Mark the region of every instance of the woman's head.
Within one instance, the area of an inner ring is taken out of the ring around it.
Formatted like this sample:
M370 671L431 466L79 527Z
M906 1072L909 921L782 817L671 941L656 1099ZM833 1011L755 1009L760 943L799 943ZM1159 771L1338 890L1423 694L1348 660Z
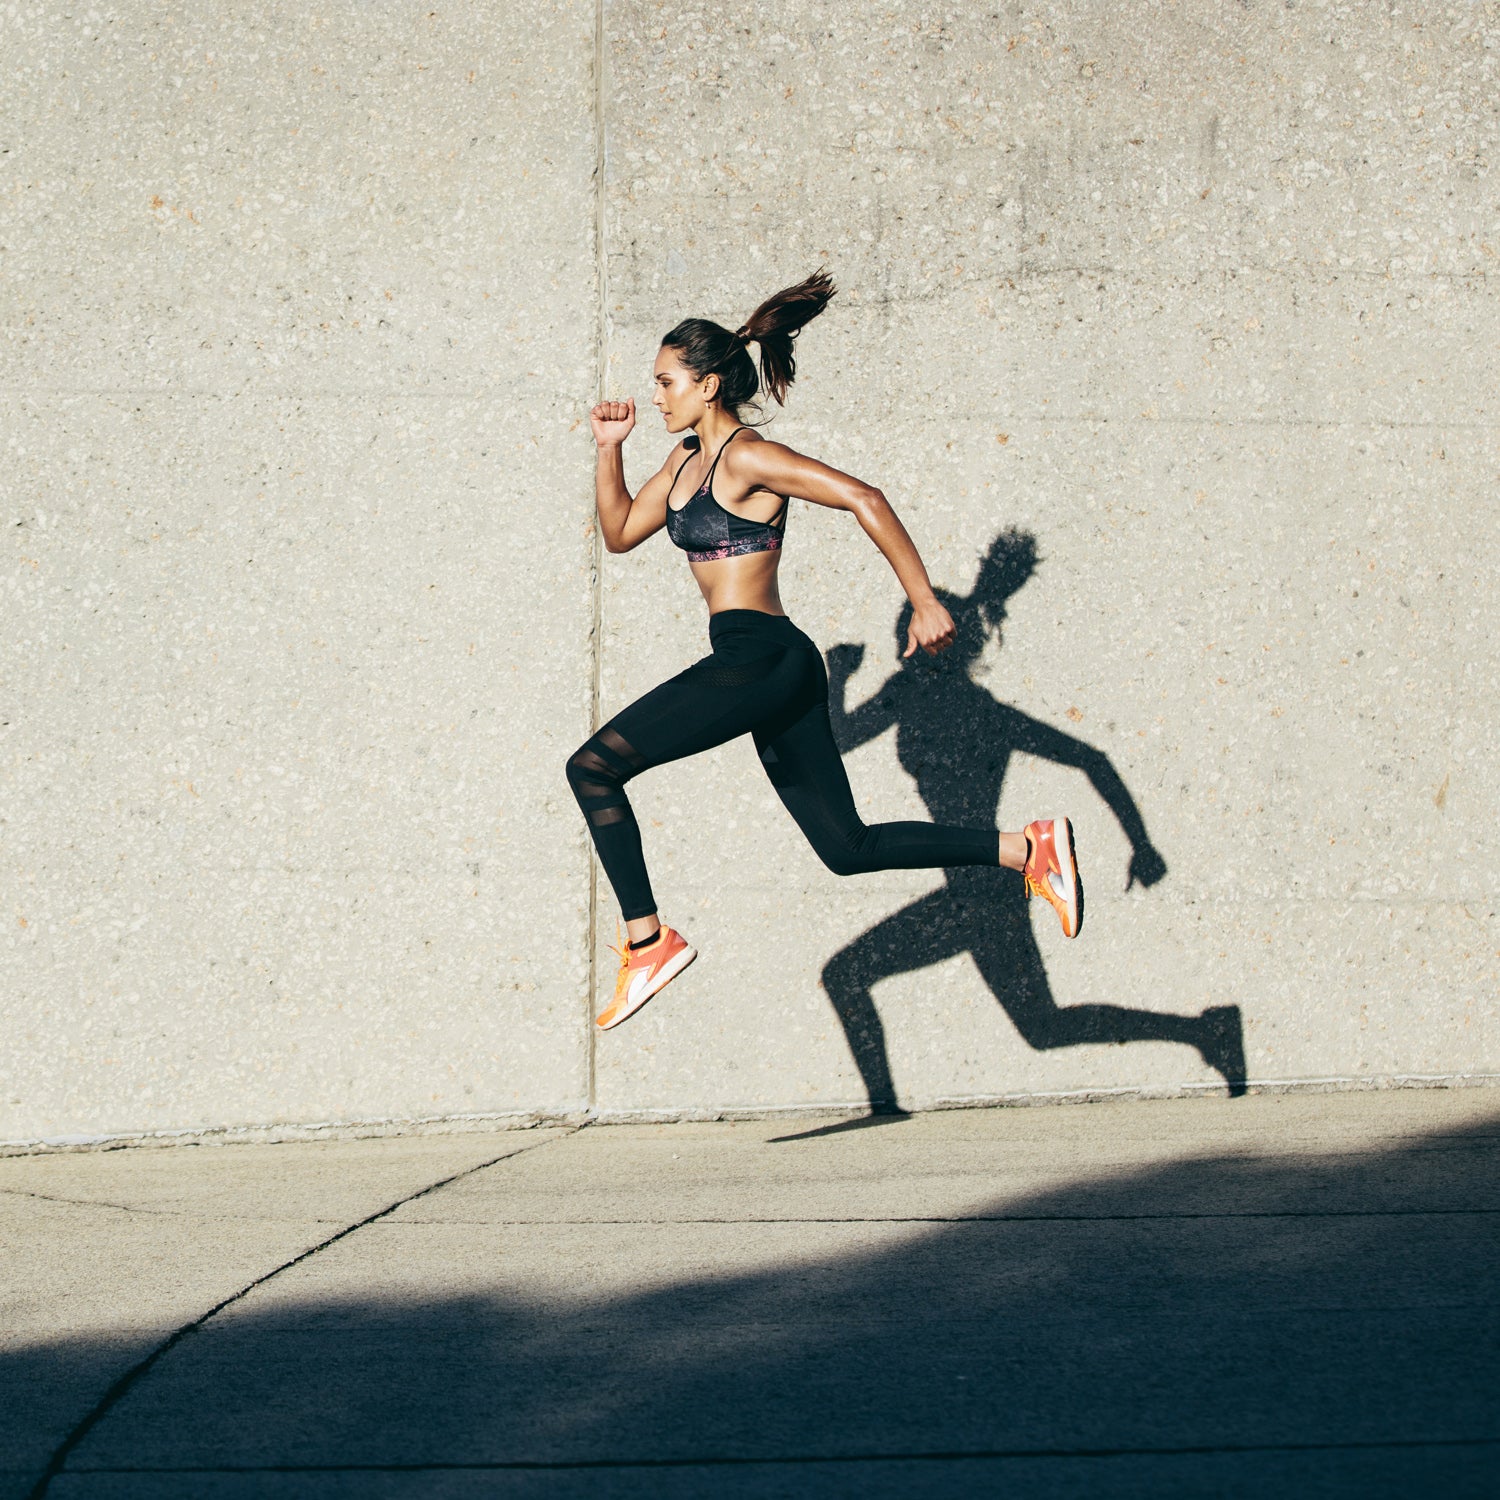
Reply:
M794 341L801 328L824 309L836 291L830 278L821 269L801 283L783 290L761 304L735 333L707 319L692 318L682 321L664 337L656 363L653 402L664 414L670 432L695 425L707 408L716 404L738 420L743 407L754 403L763 388L781 405L795 376ZM760 349L759 373L747 347L753 343Z

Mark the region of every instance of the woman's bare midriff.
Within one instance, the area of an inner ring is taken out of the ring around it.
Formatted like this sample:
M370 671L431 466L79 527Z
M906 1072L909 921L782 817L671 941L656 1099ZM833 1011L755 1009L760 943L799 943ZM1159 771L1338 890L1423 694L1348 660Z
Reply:
M777 582L780 549L706 562L692 562L690 566L711 614L734 609L754 610L773 615L784 615Z

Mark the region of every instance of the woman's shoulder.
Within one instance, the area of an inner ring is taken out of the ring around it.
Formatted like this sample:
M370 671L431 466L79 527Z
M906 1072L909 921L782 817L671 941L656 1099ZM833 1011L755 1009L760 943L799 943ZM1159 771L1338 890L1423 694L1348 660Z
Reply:
M787 445L747 427L737 430L734 441L722 451L730 472L748 481L752 480L775 487L771 482L784 473L787 464L796 462L801 455Z
M762 458L775 454L786 454L794 451L785 445L748 426L737 428L733 436L734 440L723 449L726 463L737 456L742 458L752 452Z

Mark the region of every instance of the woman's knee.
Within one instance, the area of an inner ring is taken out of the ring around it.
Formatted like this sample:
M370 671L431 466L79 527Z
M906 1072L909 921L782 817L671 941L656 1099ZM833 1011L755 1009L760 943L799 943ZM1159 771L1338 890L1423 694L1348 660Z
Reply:
M830 872L842 878L868 873L871 867L862 847L862 841L857 837L843 833L821 832L809 835L809 841L816 855Z
M564 770L566 778L576 793L579 783L585 776L585 766L584 757L589 749L586 743L577 749L568 758L565 764Z
M592 798L619 794L631 774L629 769L617 764L596 736L582 744L568 759L565 768L566 777L576 796Z
M820 852L820 858L831 873L841 878L847 878L863 873L863 866L846 850L837 849Z

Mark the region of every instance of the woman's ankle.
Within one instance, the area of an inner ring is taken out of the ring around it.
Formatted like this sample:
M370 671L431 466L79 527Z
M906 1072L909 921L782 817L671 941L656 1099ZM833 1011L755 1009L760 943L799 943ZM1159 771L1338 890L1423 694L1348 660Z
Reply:
M999 862L1002 867L1017 871L1024 870L1029 853L1029 846L1024 833L1007 833L1003 832L998 835L999 849Z
M626 925L627 942L633 951L648 946L660 936L662 925L655 915L649 917L630 921Z

